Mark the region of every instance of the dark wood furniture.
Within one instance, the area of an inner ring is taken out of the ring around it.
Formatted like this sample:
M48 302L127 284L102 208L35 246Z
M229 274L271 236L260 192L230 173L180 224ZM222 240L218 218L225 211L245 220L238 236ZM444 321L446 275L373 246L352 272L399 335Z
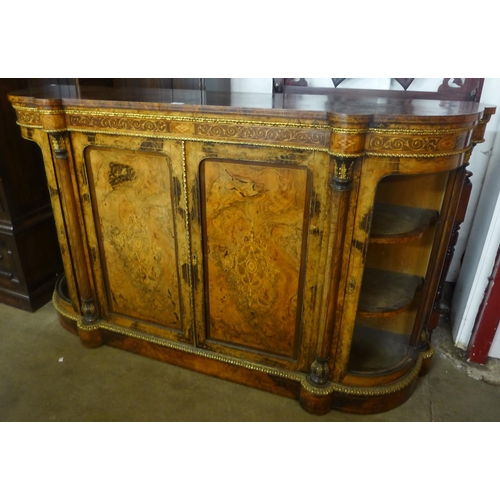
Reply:
M23 136L36 142L42 148L66 275L58 284L53 301L63 324L89 348L107 344L226 379L300 400L306 411L322 414L333 408L358 413L380 412L398 406L413 393L418 377L427 371L433 353L427 330L453 227L472 144L484 132L483 109L476 103L373 98L339 93L336 97L289 95L270 103L267 95L239 95L236 108L231 93L186 91L172 103L159 90L121 91L60 87L10 95Z
M0 79L0 302L33 312L51 299L57 277L62 271L62 264L41 152L36 144L24 140L19 133L15 113L7 98L7 92L28 86L28 79Z

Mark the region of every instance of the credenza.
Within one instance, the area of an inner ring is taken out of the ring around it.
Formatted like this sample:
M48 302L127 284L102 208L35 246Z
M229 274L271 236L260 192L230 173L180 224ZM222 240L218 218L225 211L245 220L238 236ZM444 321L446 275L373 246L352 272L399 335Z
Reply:
M41 146L65 272L56 287L52 301L63 325L90 348L106 344L197 371L299 400L304 410L321 415L333 409L361 414L386 411L403 403L414 392L419 376L428 371L433 353L429 325L472 147L482 140L486 124L494 109L469 102L393 99L362 96L275 95L180 91L174 103L161 89L123 90L53 86L9 95L23 136Z

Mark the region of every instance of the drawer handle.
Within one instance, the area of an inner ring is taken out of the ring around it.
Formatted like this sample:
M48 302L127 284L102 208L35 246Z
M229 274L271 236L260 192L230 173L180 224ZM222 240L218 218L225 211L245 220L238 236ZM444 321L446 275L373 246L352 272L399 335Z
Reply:
M14 274L9 272L0 270L0 276L3 277L7 278L12 280L14 278Z

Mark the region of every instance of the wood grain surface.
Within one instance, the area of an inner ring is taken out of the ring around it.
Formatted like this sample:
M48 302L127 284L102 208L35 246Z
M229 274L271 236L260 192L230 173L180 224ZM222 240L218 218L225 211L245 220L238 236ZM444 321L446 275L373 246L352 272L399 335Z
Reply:
M98 214L96 218L107 284L109 307L113 312L177 329L182 329L178 271L176 253L175 228L173 213L171 172L168 160L164 155L125 151L109 148L88 148L86 156L90 183L93 188L92 197Z
M288 357L296 356L299 316L301 309L302 294L301 285L304 262L303 252L306 232L304 227L309 198L308 178L306 169L282 166L264 166L245 163L206 160L202 167L202 188L204 193L205 255L205 269L209 301L208 313L209 323L209 338L261 350Z

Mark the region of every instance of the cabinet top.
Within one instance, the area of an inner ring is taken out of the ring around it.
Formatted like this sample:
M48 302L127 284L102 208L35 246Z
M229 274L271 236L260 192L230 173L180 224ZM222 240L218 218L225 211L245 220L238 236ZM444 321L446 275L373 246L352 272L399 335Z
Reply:
M356 97L338 92L335 96L288 94L277 95L164 89L120 89L55 85L26 91L13 92L8 96L16 111L18 124L25 129L36 129L49 133L64 131L90 134L99 133L166 139L190 140L313 150L340 157L377 156L403 158L459 157L470 150L470 143L482 142L486 124L495 109L471 102L372 97L361 92Z
M74 107L186 112L193 114L234 114L255 115L328 122L334 119L342 121L356 119L371 124L381 121L397 123L414 122L417 117L424 121L437 121L454 122L454 118L479 119L485 106L473 102L432 100L428 99L405 99L403 92L401 98L374 97L370 95L364 95L362 91L355 97L348 93L337 92L334 96L321 95L281 94L276 95L253 93L137 88L123 88L117 89L101 87L52 85L21 91L10 92L10 100L15 105L56 108Z

